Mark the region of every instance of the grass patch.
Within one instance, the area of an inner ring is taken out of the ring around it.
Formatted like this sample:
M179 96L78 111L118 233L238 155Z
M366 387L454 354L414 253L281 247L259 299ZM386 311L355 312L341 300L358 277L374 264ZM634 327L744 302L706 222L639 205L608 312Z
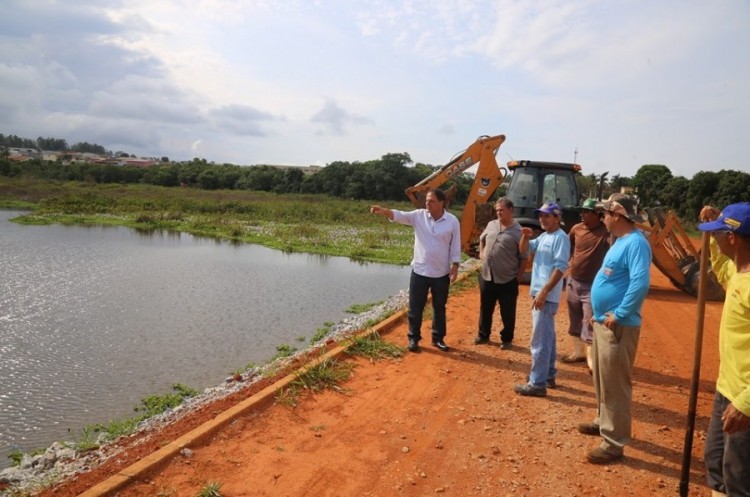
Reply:
M217 482L210 482L203 486L197 495L199 497L221 497L220 489L222 485Z
M277 395L277 401L282 404L292 407L297 407L299 397L304 391L313 392L318 392L327 389L341 393L346 393L345 389L341 388L339 384L349 379L354 368L353 364L332 359L328 359L321 362L315 366L300 373L296 373L296 378L285 388L281 389Z
M373 303L365 304L354 304L345 310L346 313L357 314L361 313L366 312L379 305L383 303L383 301Z
M364 357L372 361L386 359L395 359L404 356L404 349L394 344L384 341L378 333L371 333L366 335L355 338L347 350L347 354Z
M97 448L102 443L113 440L121 436L127 436L134 432L141 421L162 413L168 409L176 407L186 399L198 395L198 391L182 384L172 384L173 393L145 397L134 409L138 414L130 418L111 420L107 425L101 424L88 425L84 427L75 443L75 448L80 451L85 451Z
M272 362L278 359L291 356L297 351L297 349L287 344L281 344L276 347L277 352L268 362Z
M326 321L328 322L324 322L322 327L318 328L310 340L311 345L319 342L325 338L332 330L335 323Z

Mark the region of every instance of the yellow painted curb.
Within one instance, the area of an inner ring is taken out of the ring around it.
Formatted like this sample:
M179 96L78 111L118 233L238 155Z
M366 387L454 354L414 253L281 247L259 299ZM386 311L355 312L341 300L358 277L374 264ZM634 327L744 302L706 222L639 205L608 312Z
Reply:
M324 361L338 356L350 346L352 340L345 340L343 345L339 345L259 392L219 414L214 418L199 426L177 439L120 471L116 474L90 488L77 497L103 497L111 494L179 453L182 449L198 443L212 435L235 418L271 400L277 391L283 388L296 379L300 375ZM380 333L386 331L396 324L407 313L407 309L402 309L371 328L355 333L354 338L374 333Z

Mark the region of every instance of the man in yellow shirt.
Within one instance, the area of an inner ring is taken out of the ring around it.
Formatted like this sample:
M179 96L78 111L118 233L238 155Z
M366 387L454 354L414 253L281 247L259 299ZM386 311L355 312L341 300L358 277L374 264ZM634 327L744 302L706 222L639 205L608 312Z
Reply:
M704 452L708 484L715 496L723 493L731 497L750 497L750 202L742 202L729 205L720 213L710 206L702 208L700 230L711 233L715 242L711 244L711 265L718 279L727 291L719 331L719 345L720 363L715 396Z

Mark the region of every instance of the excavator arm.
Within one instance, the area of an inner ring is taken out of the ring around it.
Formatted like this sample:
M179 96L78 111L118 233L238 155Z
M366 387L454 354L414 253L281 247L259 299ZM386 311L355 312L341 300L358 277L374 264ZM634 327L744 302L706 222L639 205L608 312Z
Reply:
M473 165L478 164L475 179L465 204L461 218L461 243L462 251L471 256L476 257L478 252L478 239L486 223L477 222L478 210L487 203L504 179L504 168L499 167L495 157L498 149L505 140L504 134L495 136L481 136L461 154L457 154L451 161L414 186L410 187L405 190L406 195L417 208L423 208L425 204L425 198L428 191L439 187L449 180L465 171ZM446 207L448 207L455 196L456 190L455 185L446 190Z

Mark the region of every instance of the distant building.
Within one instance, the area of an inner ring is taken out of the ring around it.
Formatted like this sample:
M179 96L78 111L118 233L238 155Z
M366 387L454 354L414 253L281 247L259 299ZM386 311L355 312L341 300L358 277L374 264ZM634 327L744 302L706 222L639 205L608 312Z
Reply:
M7 147L8 154L8 158L15 159L20 158L24 158L29 160L41 157L41 151L37 149L31 148L27 148Z

